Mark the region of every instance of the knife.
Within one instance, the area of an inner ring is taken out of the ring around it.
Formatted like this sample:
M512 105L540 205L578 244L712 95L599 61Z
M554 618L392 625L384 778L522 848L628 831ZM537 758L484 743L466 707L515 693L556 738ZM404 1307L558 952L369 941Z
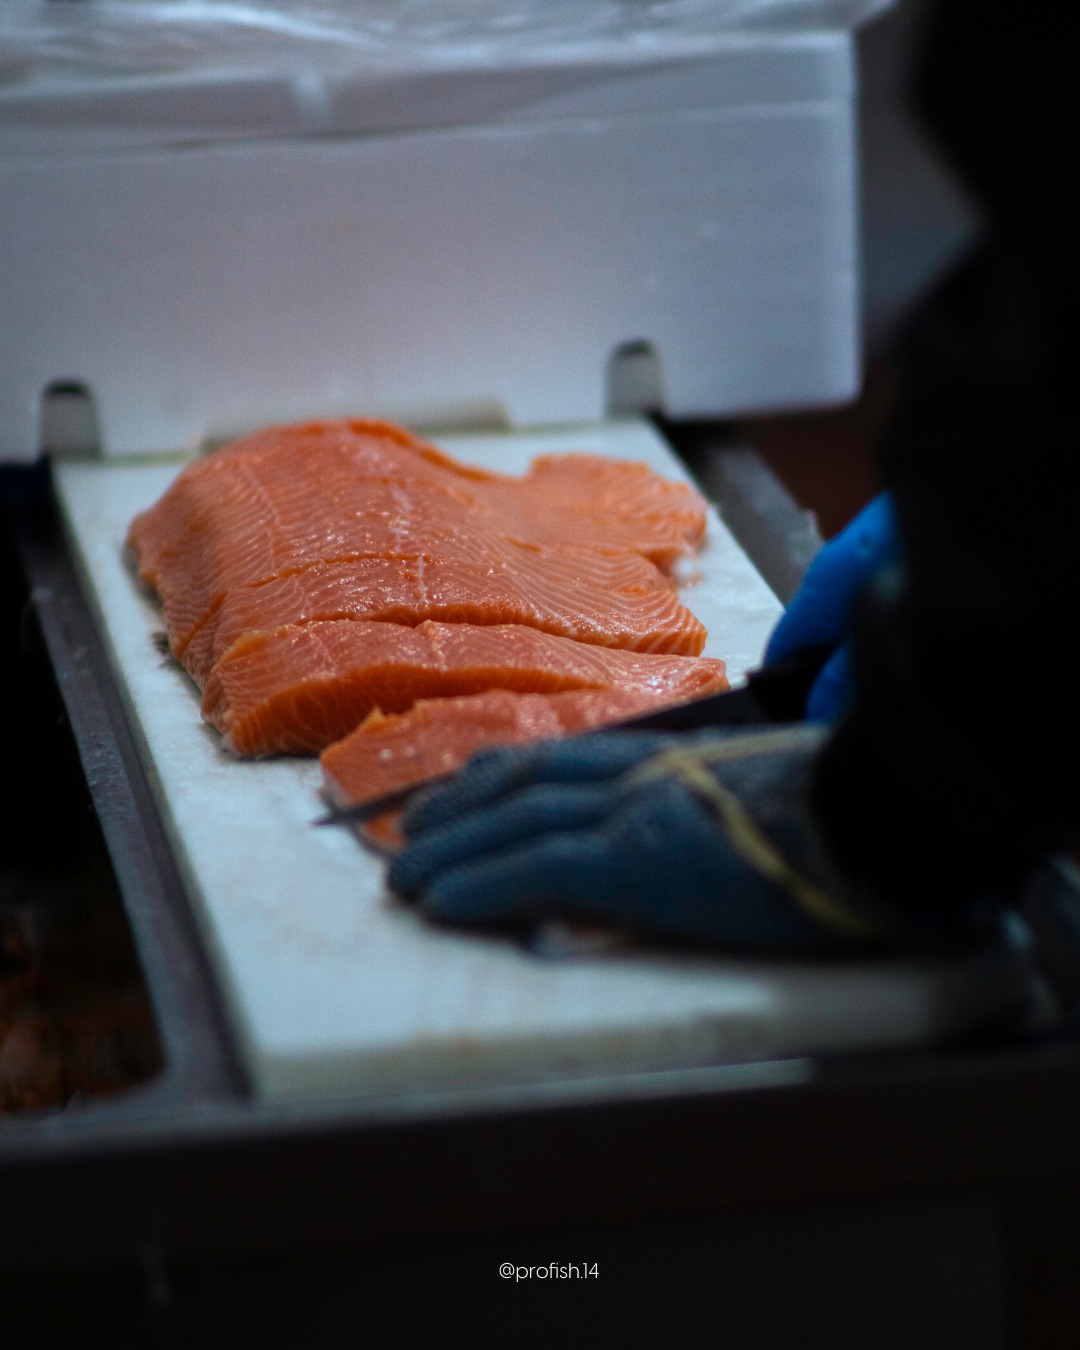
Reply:
M745 686L591 728L585 735L609 731L661 731L682 732L712 727L775 724L802 720L809 691L834 648L830 646L807 647L771 665L749 672ZM342 808L333 808L312 823L316 825L363 823L387 811L404 805L415 793L452 778L457 770L420 779L394 790Z

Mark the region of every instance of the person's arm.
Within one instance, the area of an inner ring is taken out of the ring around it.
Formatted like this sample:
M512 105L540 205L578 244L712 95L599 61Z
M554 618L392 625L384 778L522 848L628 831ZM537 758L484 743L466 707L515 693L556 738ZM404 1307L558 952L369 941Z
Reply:
M682 755L635 780L636 764L596 780L573 742L556 747L544 772L532 756L486 761L500 783L496 796L469 800L438 794L405 819L407 846L390 874L399 891L445 922L503 921L560 911L745 946L847 946L964 924L985 897L1006 897L1042 852L1080 845L1080 722L1072 661L1060 638L1080 624L1080 508L1076 485L1071 372L1064 371L1059 338L1075 315L1069 288L1075 243L1064 239L1066 173L1040 179L1032 149L1065 118L1065 84L1043 84L1039 52L1069 44L1054 14L1026 27L973 0L942 5L923 80L923 106L993 222L987 238L914 314L900 355L900 392L883 466L895 513L899 558L874 576L855 602L848 703L831 733L815 728L798 746L784 729L766 731L756 749L734 735L718 759ZM468 766L460 780L464 797L489 771L484 762ZM801 645L798 608L787 632ZM597 735L588 754L600 756L606 737Z
M856 621L853 646L854 698L822 756L814 787L815 811L837 860L899 906L941 910L982 888L1008 893L1040 854L1080 843L1080 715L1068 636L1080 621L1080 527L1073 378L1063 337L1075 323L1075 245L1070 233L1071 184L1049 155L1053 139L1068 122L1068 82L1054 77L1055 54L1070 47L1065 11L1048 10L1038 25L1017 24L1005 9L968 0L934 5L914 84L915 100L932 138L985 216L981 238L914 311L898 343L899 392L884 447L883 469L893 500L905 567L869 598Z

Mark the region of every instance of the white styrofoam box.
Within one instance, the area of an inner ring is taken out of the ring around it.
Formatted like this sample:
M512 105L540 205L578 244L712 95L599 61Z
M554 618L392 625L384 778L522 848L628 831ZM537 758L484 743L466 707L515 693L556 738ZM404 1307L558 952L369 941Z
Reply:
M41 395L56 382L83 384L94 398L106 455L172 451L269 421L342 414L386 414L419 426L506 423L519 426L595 421L605 415L608 360L621 343L647 341L659 355L665 408L671 416L714 415L844 400L857 388L854 112L850 34L840 31L717 36L711 51L617 62L315 82L232 80L196 99L178 81L168 102L159 80L151 90L0 92L0 459L30 461L41 449Z
M173 462L73 461L56 465L57 486L78 561L142 749L147 769L246 1066L259 1093L277 1099L428 1090L476 1082L559 1081L576 1077L926 1043L956 1036L1023 1006L1028 971L1020 953L1004 945L919 959L889 955L820 963L641 950L559 961L540 959L506 938L441 930L386 894L383 864L342 829L312 829L320 810L318 764L311 759L236 760L199 718L197 691L177 664L162 660L153 638L161 612L122 561L123 540L132 514L154 502L181 466ZM708 654L725 658L734 683L757 663L781 606L712 510L697 579L682 597L709 628ZM447 449L470 464L521 473L535 454L576 449L644 461L668 477L686 479L685 471L650 426L629 423L561 432L439 438Z

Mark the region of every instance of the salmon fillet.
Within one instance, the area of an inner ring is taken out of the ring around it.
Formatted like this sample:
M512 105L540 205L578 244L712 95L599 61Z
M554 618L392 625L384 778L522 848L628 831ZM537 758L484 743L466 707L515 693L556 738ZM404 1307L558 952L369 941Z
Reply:
M655 708L662 702L652 692L638 689L580 690L551 694L521 694L499 689L469 696L418 701L405 713L386 716L374 711L357 729L325 750L320 759L329 798L345 808L457 770L475 751L490 747L572 735Z
M244 635L217 663L206 684L202 705L203 716L221 731L227 746L241 755L317 752L351 732L373 709L400 713L419 700L504 689L526 693L554 693L577 689L630 690L671 704L727 688L722 660L638 653L591 645L519 625L478 625L425 622L415 627L360 620L329 620Z
M477 541L491 530L490 512L468 499L423 483L370 481L343 470L340 460L300 457L293 466L235 461L235 472L175 483L148 516L135 519L127 538L138 559L140 579L160 593L175 654L179 656L194 633L233 588L260 585L323 564L375 557L413 557L422 552L466 558L483 556Z
M565 734L651 706L698 697L726 687L723 662L701 658L706 630L679 601L668 571L703 538L707 508L696 490L661 478L646 466L587 454L539 457L521 477L472 469L390 423L353 420L264 429L187 466L158 502L133 520L127 539L142 580L160 594L171 650L203 689L202 712L238 754L313 753L348 735L376 709L356 752L342 748L333 765L367 753L380 717L398 764L410 736L435 738L416 754L465 757L481 744ZM420 701L416 715L393 720Z
M616 548L640 553L666 572L700 546L706 527L706 504L698 492L687 485L662 478L644 463L617 460L598 455L579 453L536 457L525 476L519 479L502 476L483 487L482 498L516 526L518 537L549 542L579 543L587 540L593 547Z
M371 422L333 422L264 430L187 466L157 504L134 519L126 541L137 558L140 578L161 594L171 648L179 659L195 635L236 588L259 586L321 566L379 558L450 558L480 566L510 543L533 548L586 545L597 553L636 554L664 569L697 546L705 527L705 503L691 487L663 480L645 466L586 455L540 457L521 479L468 468L398 428Z
M664 568L694 549L705 534L706 506L694 488L659 478L647 465L585 454L539 456L521 478L468 467L390 423L342 421L267 428L189 464L156 505L135 517L127 537L148 583L157 587L156 572L164 558L182 555L224 528L253 527L264 534L269 519L279 531L285 523L278 513L299 511L303 522L316 531L347 516L351 503L335 494L365 484L420 488L489 516L500 516L513 535L529 542L582 543L638 552ZM322 494L311 498L313 484Z
M584 642L639 651L696 655L704 648L706 629L679 601L668 579L646 560L631 554L600 554L580 548L538 546L533 548L498 540L479 557L465 559L432 553L403 558L361 558L345 563L322 564L255 586L234 587L186 641L173 638L184 666L201 687L215 664L244 633L331 619L369 619L414 626L427 620L479 624L520 624Z

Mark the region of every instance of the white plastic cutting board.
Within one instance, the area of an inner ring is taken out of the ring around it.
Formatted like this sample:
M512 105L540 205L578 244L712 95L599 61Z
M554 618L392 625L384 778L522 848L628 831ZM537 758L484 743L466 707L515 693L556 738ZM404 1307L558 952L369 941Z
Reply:
M66 462L56 465L57 486L79 563L141 741L152 781L243 1055L258 1091L268 1097L338 1097L477 1083L551 1079L916 1043L954 1034L1019 1003L1024 979L1021 959L1005 948L927 965L885 960L821 966L630 951L561 961L538 958L506 938L455 934L429 926L385 892L382 864L343 829L311 827L321 808L318 765L314 760L239 761L222 751L216 733L200 722L195 686L153 643L162 621L155 601L141 590L121 553L131 516L157 499L183 461L147 463ZM734 683L758 660L780 605L714 513L697 578L683 596L711 631L707 653L725 657ZM520 473L537 453L578 449L645 461L669 477L687 477L672 453L647 425L632 423L545 433L436 438L448 451L475 465Z

